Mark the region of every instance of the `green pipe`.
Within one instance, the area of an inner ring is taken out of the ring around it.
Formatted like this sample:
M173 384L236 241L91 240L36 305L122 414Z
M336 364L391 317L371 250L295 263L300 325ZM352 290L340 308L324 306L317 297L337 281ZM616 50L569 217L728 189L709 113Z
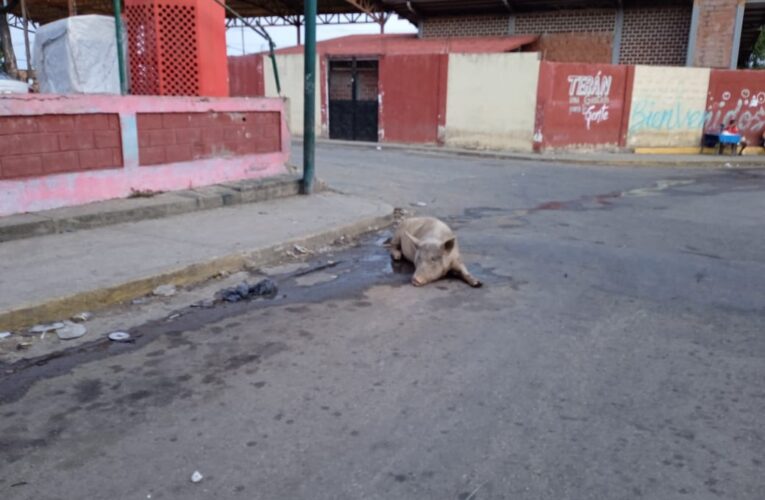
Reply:
M303 194L311 194L313 190L315 167L315 120L316 76L315 72L316 64L316 32L317 0L305 0L304 19L305 25L304 68L304 122L303 131L304 135L303 146Z
M114 15L115 21L116 43L119 73L120 85L120 90L122 95L128 95L128 87L126 69L124 56L123 29L121 15L121 7L120 0L113 0Z
M277 92L277 94L281 95L281 88L279 74L274 51L275 45L273 41L269 38L269 55L272 65Z

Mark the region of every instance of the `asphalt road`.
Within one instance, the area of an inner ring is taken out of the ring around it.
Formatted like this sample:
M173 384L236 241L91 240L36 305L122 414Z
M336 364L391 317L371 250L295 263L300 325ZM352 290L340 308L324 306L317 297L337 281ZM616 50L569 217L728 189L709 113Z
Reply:
M277 277L287 298L192 311L174 321L149 323L136 330L142 341L124 348L76 352L55 365L30 368L0 402L0 497L4 499L460 499L657 499L762 499L765 483L765 170L703 170L564 166L321 145L318 151L318 172L337 189L382 199L409 210L441 216L456 229L467 265L487 285L475 291L459 281L445 281L423 288L409 287L407 269L394 269L380 243L385 234L371 236L358 247L332 255L337 266L300 277L288 274ZM199 484L188 480L196 469L205 477Z

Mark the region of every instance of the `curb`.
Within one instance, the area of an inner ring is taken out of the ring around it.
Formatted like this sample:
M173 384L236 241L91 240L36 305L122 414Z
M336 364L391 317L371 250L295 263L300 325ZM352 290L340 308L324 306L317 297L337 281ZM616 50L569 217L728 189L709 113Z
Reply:
M150 198L111 200L73 207L67 207L39 212L13 215L0 218L0 243L15 240L46 235L64 233L129 222L159 218L234 205L272 200L300 194L302 179L294 175L281 175L262 179L237 181L192 189L162 193ZM316 192L327 190L326 185L319 180L316 184Z
M383 143L321 139L317 139L317 143L327 145L337 145L368 149L389 149L420 152L434 154L448 154L462 156L532 162L584 165L622 166L645 167L659 167L720 168L726 163L730 163L733 167L754 167L765 168L765 158L761 155L750 155L752 159L745 155L732 157L726 156L709 155L709 159L700 160L653 158L649 155L632 153L629 158L619 157L614 158L588 157L588 153L581 153L579 157L566 156L558 157L546 154L529 154L487 150L480 150L409 144ZM302 143L302 139L298 137L292 139L296 142Z
M233 273L256 267L262 267L275 264L283 258L284 253L295 245L300 245L313 251L333 243L341 237L353 238L388 227L393 221L393 210L389 214L369 217L332 229L279 243L275 245L219 257L126 282L115 286L79 293L69 296L54 298L38 304L26 306L7 311L0 312L0 330L19 330L35 324L56 321L70 316L82 310L95 312L149 294L159 285L170 284L180 287L198 284L213 278L222 272Z

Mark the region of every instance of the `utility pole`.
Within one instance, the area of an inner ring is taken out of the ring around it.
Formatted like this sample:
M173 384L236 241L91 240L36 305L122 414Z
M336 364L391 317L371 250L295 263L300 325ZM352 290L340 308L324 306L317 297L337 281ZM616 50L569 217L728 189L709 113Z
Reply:
M315 167L315 130L316 68L316 32L317 0L305 0L304 20L305 24L304 67L304 119L303 132L304 136L303 145L303 179L302 188L303 194L311 194L313 190Z

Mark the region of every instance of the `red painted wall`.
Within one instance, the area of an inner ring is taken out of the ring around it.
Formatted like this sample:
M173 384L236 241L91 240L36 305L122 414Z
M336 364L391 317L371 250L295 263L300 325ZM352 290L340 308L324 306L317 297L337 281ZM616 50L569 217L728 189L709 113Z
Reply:
M542 62L538 87L535 144L536 151L547 148L602 147L618 147L622 142L622 129L624 121L625 103L629 103L628 90L628 83L631 79L629 67L603 64L558 63Z
M439 139L439 125L445 124L446 91L448 64L448 55L387 55L381 58L379 66L380 92L382 99L380 111L380 129L381 140L392 142L417 143L437 143Z
M261 53L243 56L229 57L228 60L230 91L231 97L265 97L264 57Z
M135 95L218 96L223 97L229 96L229 82L226 40L225 11L222 5L206 0L126 0L124 12L127 26L131 93Z
M765 73L758 71L745 71L713 70L710 76L705 131L718 132L721 124L727 124L731 119L735 119L740 129L750 145L760 145L762 141L762 135L765 130Z
M281 151L280 128L280 112L237 112L235 113L142 113L137 115L139 158L139 164L144 166L187 161L209 158L276 152Z
M0 179L6 179L37 176L59 173L123 167L119 118L117 114L92 114L90 115L60 115L14 116L0 117Z

